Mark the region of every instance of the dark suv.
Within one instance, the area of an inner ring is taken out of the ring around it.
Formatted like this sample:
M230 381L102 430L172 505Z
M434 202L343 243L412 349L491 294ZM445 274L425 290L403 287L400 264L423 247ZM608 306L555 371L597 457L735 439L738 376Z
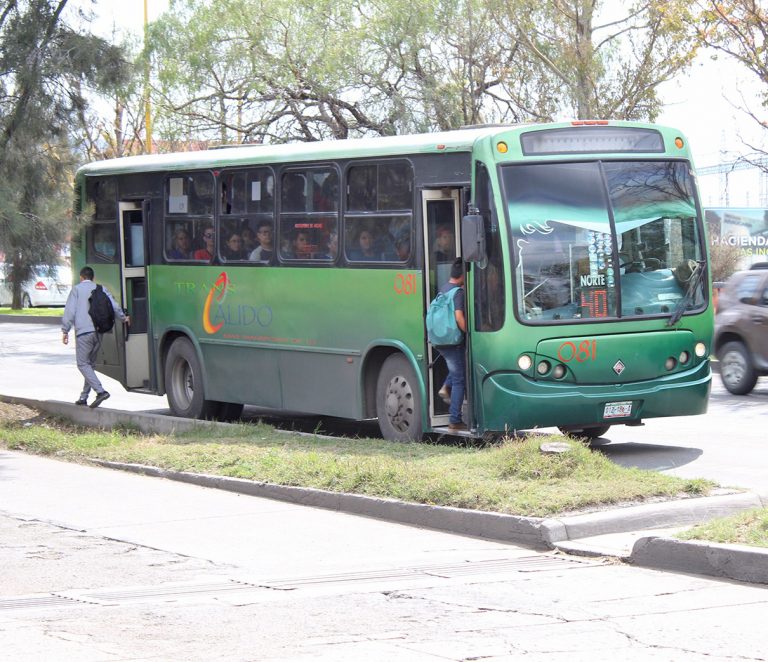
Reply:
M735 273L729 280L719 296L715 327L714 351L719 360L722 381L727 390L733 394L742 395L751 392L760 376L768 375L768 267L765 263L753 266L751 270Z

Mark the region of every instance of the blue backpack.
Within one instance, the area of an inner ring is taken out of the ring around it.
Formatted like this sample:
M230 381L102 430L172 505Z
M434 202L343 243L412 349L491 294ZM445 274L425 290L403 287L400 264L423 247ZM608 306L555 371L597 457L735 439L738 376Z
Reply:
M457 287L446 293L439 293L429 306L426 318L426 325L429 342L435 347L459 345L463 339L463 333L456 324L454 298L459 288Z

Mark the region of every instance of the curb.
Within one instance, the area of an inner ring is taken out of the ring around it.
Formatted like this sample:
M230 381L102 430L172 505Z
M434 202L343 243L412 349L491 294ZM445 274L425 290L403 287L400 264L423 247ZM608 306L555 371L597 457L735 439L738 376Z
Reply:
M768 584L768 549L746 546L704 542L700 541L683 541L671 538L650 536L638 539L634 544L629 561L632 565L682 573L704 575L753 583Z
M61 325L62 316L44 316L20 315L0 314L0 323L19 323L38 324Z
M167 470L151 466L93 459L92 463L99 466L178 481L205 487L363 516L462 535L508 542L535 549L555 549L559 543L603 535L689 525L763 506L760 495L748 492L639 505L567 517L539 518L405 502L398 500L299 487L284 486L243 479ZM736 545L723 545L650 536L637 539L630 555L621 560L642 567L719 577L758 583L768 583L768 550ZM84 426L111 428L120 425L148 432L176 433L201 428L213 428L233 424L185 419L149 413L87 408L57 401L44 401L0 395L0 401L23 405L66 418Z

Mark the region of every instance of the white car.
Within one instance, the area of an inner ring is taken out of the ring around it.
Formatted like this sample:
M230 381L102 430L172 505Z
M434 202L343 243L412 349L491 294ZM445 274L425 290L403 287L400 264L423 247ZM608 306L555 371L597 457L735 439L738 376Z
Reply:
M33 278L23 284L22 289L22 307L27 308L33 307L64 306L71 289L72 276L70 267L57 265L51 273L44 267L35 268ZM4 268L0 264L0 306L10 306L12 302L12 284L7 281Z

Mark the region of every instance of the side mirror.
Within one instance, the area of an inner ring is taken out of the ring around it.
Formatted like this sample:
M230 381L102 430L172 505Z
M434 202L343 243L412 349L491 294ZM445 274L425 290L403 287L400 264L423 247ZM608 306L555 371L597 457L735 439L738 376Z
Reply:
M485 235L483 225L483 217L479 214L470 214L463 217L461 229L462 259L466 262L482 262L486 257Z

